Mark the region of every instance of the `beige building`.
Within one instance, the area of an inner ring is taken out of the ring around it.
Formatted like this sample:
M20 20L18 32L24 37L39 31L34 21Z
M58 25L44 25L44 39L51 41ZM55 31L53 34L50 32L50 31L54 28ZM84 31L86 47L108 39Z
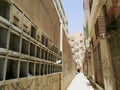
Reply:
M77 33L73 34L69 34L68 38L69 36L68 40L69 38L69 43L71 47L73 56L73 60L77 63L77 69L82 67L82 65L84 58L84 48L85 50L84 41L84 34L82 33Z
M84 28L85 39L86 45L85 43L86 48L84 66L84 72L88 77L96 86L98 89L99 90L120 90L120 79L119 81L120 75L120 63L119 59L120 51L119 49L120 45L120 36L119 34L120 30L119 25L120 27L120 0L84 0L85 21Z
M64 12L61 1L59 0L0 0L0 90L66 90L66 89L68 85L75 75L75 68L76 70L75 64L72 60L71 55L71 50L68 44L67 37L66 38L67 32L67 19ZM66 44L69 51L67 54L65 48L66 50L65 44ZM72 65L72 68L68 68L69 65ZM71 76L71 79L69 79L69 76Z

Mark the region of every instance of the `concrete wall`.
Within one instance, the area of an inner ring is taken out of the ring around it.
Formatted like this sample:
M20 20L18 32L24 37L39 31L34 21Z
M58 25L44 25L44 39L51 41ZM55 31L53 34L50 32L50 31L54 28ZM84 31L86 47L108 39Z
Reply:
M70 83L74 77L77 71L76 69L77 67L75 66L77 66L75 62L73 61L72 57L72 53L71 48L68 42L68 39L65 33L65 31L63 31L63 78L62 76L63 80L63 90L67 90L67 88Z
M34 79L30 77L29 77L25 79L21 79L19 82L15 83L17 82L11 82L13 83L9 82L9 83L2 86L0 86L0 90L61 90L61 84L60 86L61 83L60 78L61 74L51 74L53 75L39 76L34 78Z

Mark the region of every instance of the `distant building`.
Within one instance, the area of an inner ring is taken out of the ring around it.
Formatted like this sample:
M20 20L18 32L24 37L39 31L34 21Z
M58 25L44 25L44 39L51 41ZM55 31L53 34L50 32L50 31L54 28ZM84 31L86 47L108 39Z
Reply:
M76 34L71 34L67 37L69 37L69 41L72 51L73 57L73 61L74 59L77 64L77 69L82 67L82 63L84 58L84 47L85 49L84 44L84 34L82 33L74 33Z

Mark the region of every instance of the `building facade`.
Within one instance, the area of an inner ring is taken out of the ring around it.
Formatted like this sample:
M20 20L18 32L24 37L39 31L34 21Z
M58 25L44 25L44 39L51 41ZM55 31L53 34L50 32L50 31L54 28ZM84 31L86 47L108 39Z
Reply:
M79 71L82 71L83 64L84 56L84 52L85 48L84 43L84 34L82 33L77 33L73 34L70 34L68 40L69 38L69 43L71 47L73 56L73 60L77 63L77 69L82 69Z
M63 46L64 46L63 41L63 37L67 34L63 35L63 34L67 29L67 24L65 24L61 25L61 22L66 22L67 20L65 16L63 8L60 0L33 0L35 1L27 0L0 0L0 90L66 90L63 88L66 88L70 81L70 78L66 83L66 87L62 85L64 79L63 75L65 71L63 71L63 65L66 69L67 66L65 62L64 65L63 62L69 60L68 62L72 64L73 68L69 70L70 73L70 71L74 73L75 69L74 71L75 64L71 59L67 58L66 60L64 56L65 52ZM75 75L73 74L68 73L73 77ZM68 56L71 54L67 53L70 54L66 56ZM67 68L66 71L68 70ZM67 75L66 78L68 77Z
M86 48L84 66L84 72L88 77L96 86L99 90L120 90L120 79L119 81L120 75L120 70L119 63L120 65L119 56L119 41L120 43L119 37L120 35L118 34L120 30L119 26L120 22L120 0L84 0L83 4L84 4L85 17L85 21L84 28L85 39L84 39L86 43L85 44Z

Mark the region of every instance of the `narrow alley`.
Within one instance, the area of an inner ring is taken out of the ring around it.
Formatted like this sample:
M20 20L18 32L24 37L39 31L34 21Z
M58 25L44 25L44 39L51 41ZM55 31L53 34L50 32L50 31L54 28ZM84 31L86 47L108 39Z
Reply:
M95 90L89 81L84 75L83 73L78 73L74 78L71 83L68 87L67 90Z
M120 90L120 0L0 0L0 90Z

